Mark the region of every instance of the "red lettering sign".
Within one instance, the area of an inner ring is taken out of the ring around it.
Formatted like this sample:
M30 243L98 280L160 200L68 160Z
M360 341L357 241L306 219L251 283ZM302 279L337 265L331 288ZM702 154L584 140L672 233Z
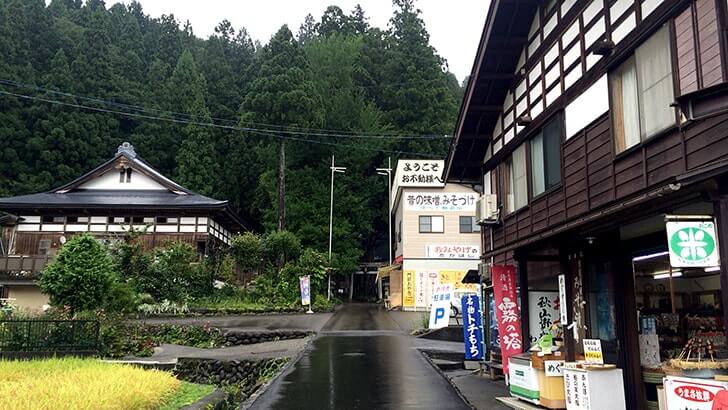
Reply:
M682 385L684 386L679 386L674 389L676 395L677 395L683 399L695 402L711 402L714 398L714 394L710 391L700 387L696 386L686 385Z
M506 266L492 266L492 277L494 293L495 313L498 324L499 340L503 364L504 373L508 375L508 358L513 355L521 353L523 349L521 331L520 311L518 306L515 273L515 267L511 265Z

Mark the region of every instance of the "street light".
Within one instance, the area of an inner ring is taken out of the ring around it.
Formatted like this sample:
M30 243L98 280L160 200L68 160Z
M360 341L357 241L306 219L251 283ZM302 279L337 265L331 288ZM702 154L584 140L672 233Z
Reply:
M388 205L387 209L388 225L388 239L389 261L389 265L391 266L393 261L392 258L392 235L391 216L392 204L391 197L392 193L391 186L391 180L392 182L391 174L392 170L391 165L391 156L388 159L388 168L377 168L376 170L378 175L387 176L388 186ZM378 277L378 297L381 301L383 295L382 294L382 279Z
M333 154L332 159L330 170L331 170L331 183L330 206L330 213L329 236L329 248L328 250L329 262L331 262L332 254L332 240L333 218L333 211L334 189L334 177L335 173L345 173L346 167L339 167L335 166L335 159ZM327 300L330 300L331 296L331 274L329 269L328 279L327 294Z

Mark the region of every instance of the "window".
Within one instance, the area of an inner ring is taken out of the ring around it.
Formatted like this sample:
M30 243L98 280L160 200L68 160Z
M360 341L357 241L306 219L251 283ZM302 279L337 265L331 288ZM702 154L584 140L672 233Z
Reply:
M122 183L131 183L132 169L127 167L121 167L120 170L119 182Z
M419 233L444 233L444 216L419 216Z
M675 111L670 105L674 101L672 71L668 28L664 26L635 50L634 55L609 75L612 99L613 126L616 152L621 152L629 148L669 127L675 123Z
M47 239L41 239L39 242L38 254L41 255L48 255L51 247L51 240Z
M525 145L523 144L513 152L511 157L505 163L506 168L505 172L506 178L506 182L505 186L506 190L506 210L510 213L519 209L527 204L527 191L526 168L526 156Z
M471 216L460 216L459 221L460 233L473 233L480 232L480 226L475 223L475 217Z
M556 117L547 124L531 141L531 179L533 196L539 195L554 186L558 185L561 181L561 164L560 160L561 128L560 117Z
M135 224L140 224L144 223L144 217L139 217L137 216L132 218L132 222Z
M60 224L64 223L65 218L62 216L50 216L46 215L42 217L42 223L53 223Z

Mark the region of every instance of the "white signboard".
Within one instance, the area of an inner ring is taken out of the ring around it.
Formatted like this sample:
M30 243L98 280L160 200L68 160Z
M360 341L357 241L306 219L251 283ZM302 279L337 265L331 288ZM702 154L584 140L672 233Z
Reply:
M474 192L470 193L453 193L431 192L410 192L405 195L404 202L404 209L410 211L434 211L457 212L470 212L475 213L478 194Z
M720 382L707 379L698 379L669 376L664 378L664 388L667 405L667 410L711 410L716 395L720 392L728 389L728 382Z
M563 370L566 408L569 410L586 410L591 408L590 405L589 378L587 372L576 369L569 369L567 368Z
M415 273L416 286L415 284L415 306L426 306L428 301L427 297L429 292L427 288L427 276L426 272L419 271Z
M535 343L540 337L549 332L550 328L560 315L557 306L558 292L550 292L528 291L529 305L529 325L530 339L531 343Z
M583 343L584 351L585 362L589 364L604 364L602 348L600 339L583 339Z
M554 360L544 360L545 374L548 377L562 377L563 375L564 361Z
M444 160L412 160L402 159L398 161L395 176L395 187L444 187L443 175L444 169Z
M669 254L671 266L676 268L683 267L714 267L720 265L718 245L718 239L716 234L715 223L711 220L690 220L670 221L668 215L666 225Z
M480 259L480 249L479 245L425 245L425 255L427 258L440 259Z
M451 284L438 284L433 291L432 300L432 305L430 314L429 329L437 329L449 326L450 309L453 296L453 289Z

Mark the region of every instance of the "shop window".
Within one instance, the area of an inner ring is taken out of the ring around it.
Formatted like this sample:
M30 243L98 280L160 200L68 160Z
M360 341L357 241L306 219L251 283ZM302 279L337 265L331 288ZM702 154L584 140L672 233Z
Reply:
M506 208L509 214L527 205L527 192L526 167L526 154L525 145L521 145L514 151L512 155L505 163L506 170L505 174L506 178Z
M547 124L531 141L531 180L534 197L557 185L561 182L561 124L560 117L556 117Z
M641 350L641 364L644 369L660 367L663 362L678 357L691 339L698 334L705 344L709 338L713 347L712 352L714 359L722 359L728 356L721 294L720 267L694 268L671 268L668 253L664 248L640 254L633 258L636 303L639 315L639 329L640 339L646 347ZM703 359L711 360L707 352L702 351ZM697 361L697 351L692 351L691 356Z
M444 216L419 216L419 233L444 233Z
M670 105L674 100L671 56L670 52L669 33L666 25L636 49L635 54L609 75L612 98L612 115L615 150L619 153L664 130L675 124L675 111Z
M560 265L556 257L554 261L527 261L528 283L528 310L527 314L529 326L529 345L536 343L543 335L550 334L560 342L563 337L561 326L557 326L560 318L559 309L558 275L560 274Z
M480 226L475 223L475 216L459 216L459 233L473 233L480 232Z

